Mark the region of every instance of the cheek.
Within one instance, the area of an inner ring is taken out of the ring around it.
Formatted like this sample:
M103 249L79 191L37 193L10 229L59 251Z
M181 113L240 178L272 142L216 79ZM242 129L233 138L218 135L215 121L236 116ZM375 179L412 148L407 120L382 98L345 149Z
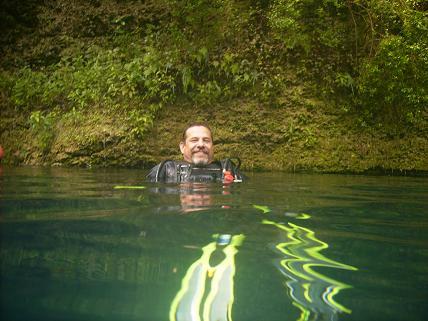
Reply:
M187 147L187 149L189 152L192 151L195 146L194 144L188 144Z

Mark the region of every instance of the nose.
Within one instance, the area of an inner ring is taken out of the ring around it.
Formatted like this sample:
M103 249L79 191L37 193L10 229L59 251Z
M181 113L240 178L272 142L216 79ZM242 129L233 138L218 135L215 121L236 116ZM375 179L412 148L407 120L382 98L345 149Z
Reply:
M201 139L197 141L197 146L200 147L204 147L205 146L205 142Z

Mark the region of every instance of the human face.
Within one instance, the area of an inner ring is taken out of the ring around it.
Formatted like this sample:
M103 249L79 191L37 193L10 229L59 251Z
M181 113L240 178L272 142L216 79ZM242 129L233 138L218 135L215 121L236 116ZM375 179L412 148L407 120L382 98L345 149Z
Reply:
M185 141L180 142L180 149L185 161L197 165L206 165L211 163L213 159L213 155L214 151L211 133L207 127L201 126L194 126L187 129L186 133L186 137Z

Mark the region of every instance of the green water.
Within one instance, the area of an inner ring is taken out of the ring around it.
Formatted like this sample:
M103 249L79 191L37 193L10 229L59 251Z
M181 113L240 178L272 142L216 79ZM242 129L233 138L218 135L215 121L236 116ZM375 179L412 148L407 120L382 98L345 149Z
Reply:
M144 182L145 170L108 170L4 168L1 177L0 215L1 229L1 320L143 320L212 321L227 320L227 313L234 321L363 320L426 320L428 313L428 184L427 178L289 174L277 173L250 173L248 182L226 186L220 184L200 185L149 184ZM218 243L215 234L233 237L236 242L225 246ZM145 189L114 189L116 185L126 186L145 185Z

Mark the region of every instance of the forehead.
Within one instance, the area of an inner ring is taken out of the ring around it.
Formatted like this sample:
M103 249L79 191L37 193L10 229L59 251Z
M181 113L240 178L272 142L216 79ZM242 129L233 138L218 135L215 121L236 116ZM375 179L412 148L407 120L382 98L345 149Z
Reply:
M188 128L186 132L186 139L188 139L194 137L203 138L207 137L211 138L211 133L209 129L203 126L195 126Z

